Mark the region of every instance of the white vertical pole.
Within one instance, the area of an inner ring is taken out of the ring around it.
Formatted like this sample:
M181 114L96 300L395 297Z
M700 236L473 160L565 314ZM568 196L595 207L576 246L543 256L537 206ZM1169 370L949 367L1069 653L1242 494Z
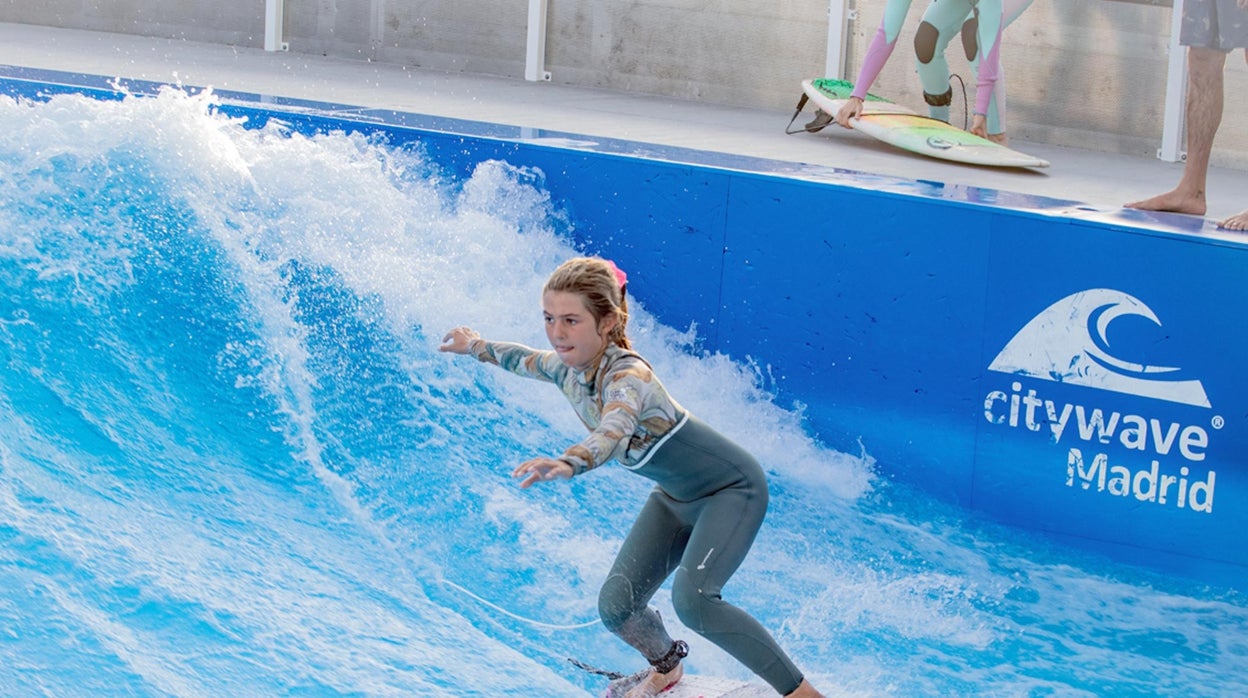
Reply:
M550 81L551 73L545 70L545 50L547 30L547 0L530 0L528 14L528 25L526 53L525 79L529 81Z
M284 0L266 0L265 29L265 37L264 50L269 51L287 51L290 47L283 39Z
M1168 67L1162 140L1158 155L1159 159L1169 162L1185 160L1186 154L1182 147L1182 138L1185 119L1185 110L1187 82L1187 56L1185 48L1179 44L1180 29L1182 21L1183 0L1174 0L1169 45Z
M823 77L835 79L843 79L847 41L849 14L846 0L829 0L827 38L827 47L825 67Z
M370 60L379 60L384 41L385 23L385 0L371 0L370 9Z

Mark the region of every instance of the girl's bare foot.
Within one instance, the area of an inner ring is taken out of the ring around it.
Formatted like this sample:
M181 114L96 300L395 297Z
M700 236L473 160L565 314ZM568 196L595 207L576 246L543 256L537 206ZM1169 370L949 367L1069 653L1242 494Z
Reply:
M624 698L652 698L660 694L678 683L683 676L683 664L678 664L671 672L661 673L653 669L648 676L626 693Z
M803 679L799 687L784 698L824 698L823 694L818 691L810 684L808 680Z

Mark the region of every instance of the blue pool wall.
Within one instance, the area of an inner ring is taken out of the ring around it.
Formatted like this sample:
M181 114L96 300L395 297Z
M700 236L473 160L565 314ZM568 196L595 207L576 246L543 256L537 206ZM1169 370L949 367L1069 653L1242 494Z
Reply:
M258 126L275 117L299 131L355 130L383 134L394 144L416 140L445 171L466 177L479 162L495 159L537 171L580 248L612 258L630 273L630 293L665 324L681 329L695 326L699 349L755 363L780 405L800 405L811 433L833 448L874 456L885 479L1048 538L1213 585L1243 588L1248 566L1248 377L1240 357L1248 343L1248 237L1217 231L1198 218L1131 211L1099 211L1081 204L1014 193L455 119L222 92L220 109ZM116 99L116 90L108 79L11 67L0 70L0 91L30 97L71 90ZM1019 346L1049 371L990 368L1006 345ZM1102 365L1116 362L1117 387L1094 384ZM1203 404L1173 399L1179 384L1198 387ZM1123 310L1099 334L1088 329L1109 307ZM128 82L125 89L142 94L157 89L150 83Z

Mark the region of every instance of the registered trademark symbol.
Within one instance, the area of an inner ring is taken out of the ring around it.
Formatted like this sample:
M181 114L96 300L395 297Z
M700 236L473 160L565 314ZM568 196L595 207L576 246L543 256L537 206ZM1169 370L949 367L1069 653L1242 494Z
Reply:
M1219 429L1223 428L1224 424L1224 418L1221 416L1214 416L1212 419L1212 427L1215 429Z

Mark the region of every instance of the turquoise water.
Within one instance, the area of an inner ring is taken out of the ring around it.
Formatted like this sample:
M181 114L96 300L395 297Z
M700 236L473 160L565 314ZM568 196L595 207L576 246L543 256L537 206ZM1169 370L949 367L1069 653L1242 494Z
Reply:
M7 695L277 695L588 696L602 683L566 663L569 656L625 671L640 661L595 622L597 587L648 485L614 466L573 481L520 491L507 476L515 462L561 449L582 430L556 390L435 351L444 329L466 323L490 336L543 345L537 294L548 271L570 254L568 223L543 191L541 173L485 161L468 180L456 180L425 159L419 147L392 148L358 135L297 136L272 126L257 131L212 113L210 95L105 101L60 96L45 104L0 99L0 341L7 367L0 377L0 693ZM760 617L825 693L852 696L1242 695L1248 692L1248 602L1240 595L1100 562L960 514L888 481L868 454L827 451L803 432L801 407L771 402L767 367L696 351L697 328L665 328L635 303L632 335L681 402L758 454L771 476L774 504L754 552L725 593ZM693 645L692 671L745 678L733 661L677 626ZM665 590L655 604L673 620Z

